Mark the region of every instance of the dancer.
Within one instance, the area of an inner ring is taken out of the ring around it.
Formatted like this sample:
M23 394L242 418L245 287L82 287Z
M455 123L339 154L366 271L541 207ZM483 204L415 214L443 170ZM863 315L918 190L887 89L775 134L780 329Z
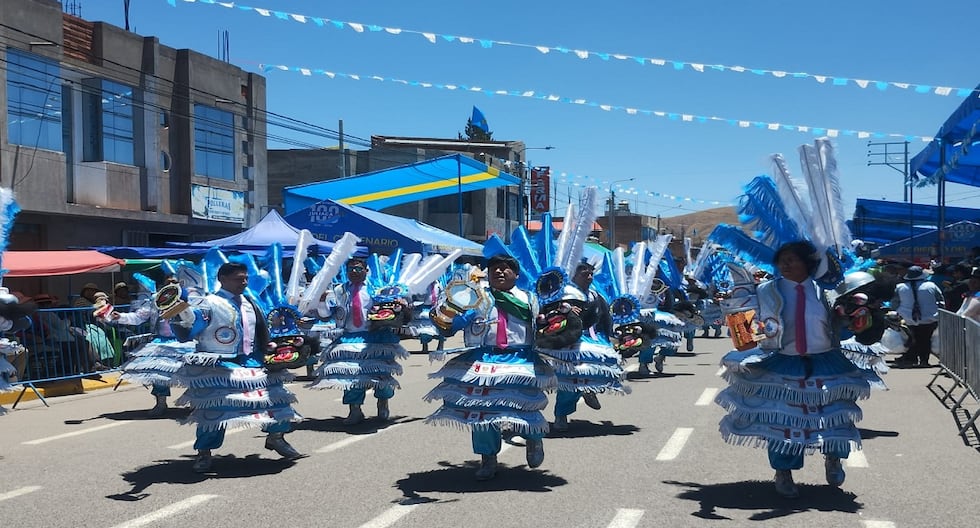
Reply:
M817 140L815 147L801 146L801 156L811 199L805 202L798 186L789 175L781 156L773 156L776 182L767 176L756 177L748 186L738 210L747 230L757 233L758 240L749 238L744 231L723 227L708 237L759 268L773 269L777 276L758 285L746 267L730 265L733 284L731 297L721 301L736 349L722 358L722 375L730 385L716 397L716 402L728 411L719 426L723 440L732 444L766 447L776 492L787 499L800 496L791 471L803 468L805 453L822 452L827 485L840 487L846 478L841 462L855 445L859 450L861 438L854 423L862 417L855 400L869 397L872 388L885 388L881 379L873 370L860 368L842 353L834 314L824 292L840 285L853 256L847 253L851 239L840 204L838 178L832 147L827 140Z
M130 359L121 366L122 373L121 380L151 386L151 394L155 401L154 406L147 411L147 416L154 418L164 416L168 408L167 400L171 393L171 387L177 384L173 375L183 364L183 354L195 351L195 343L191 341L181 341L175 336L168 319L162 316L153 301L158 290L152 279L137 273L132 277L140 287L140 292L130 306L130 312L120 312L113 310L98 319L108 324L131 326L136 327L149 323L155 332L148 334L130 336L125 343L129 350ZM169 275L164 284L176 284L177 280L174 275ZM179 293L173 297L179 301Z
M188 420L197 424L195 447L198 453L192 469L197 472L209 472L212 466L212 452L223 444L226 428L260 426L267 434L264 447L287 459L297 459L303 456L285 440L284 434L290 430L290 422L302 419L291 406L297 399L283 384L292 377L287 371L270 372L263 368L264 351L270 338L267 322L256 301L244 294L249 284L248 268L239 262L226 262L217 269L217 279L221 288L215 293L206 295L193 306L180 312L174 322L187 330L188 336L197 340L197 351L184 356L184 364L175 375L178 382L189 388L175 403L191 405L192 411Z
M536 344L538 350L556 370L558 389L556 396L554 430L560 432L567 431L569 426L568 416L574 413L580 398L592 409L598 410L602 407L596 395L608 391L619 394L631 392L621 383L625 376L625 371L620 364L621 360L609 340L612 330L612 321L606 301L597 291L591 288L594 274L594 266L586 261L577 265L570 285L571 293L565 293L553 306L558 305L557 309L542 308L544 314L565 312L565 319L579 318L580 322L569 326L580 329L573 336L575 341L566 346L560 341L542 335L542 330L555 325L557 317L551 316L539 326L539 335ZM541 282L548 277L543 276L538 282L538 293L542 292ZM549 345L553 340L557 346Z
M541 411L548 405L544 390L554 389L556 382L554 371L533 351L534 322L538 312L537 300L531 292L516 286L522 271L518 260L509 254L501 252L492 254L487 261L489 292L470 276L465 280L450 282L432 317L450 336L463 329L466 349L428 377L443 379L441 383L425 396L426 401L443 400L440 408L427 419L427 423L468 428L471 432L473 451L481 456L481 463L475 474L476 480L490 480L496 475L497 455L501 448L503 427L526 439L526 458L529 468L539 467L544 461L543 438L550 428ZM487 241L485 252L498 246ZM461 299L471 300L464 306L455 305ZM448 314L459 314L447 320Z
M458 250L445 257L435 254L424 259L418 254L403 255L399 250L383 263L377 254L368 259L352 255L355 248L352 243L345 266L347 281L333 288L330 315L336 322L336 331L340 334L321 354L321 364L315 371L316 378L310 387L320 389L344 389L343 403L349 406L349 415L342 421L346 425L355 425L366 419L362 408L368 389L372 389L377 402L377 417L386 422L390 417L390 401L399 385L394 376L401 375L402 368L398 361L410 355L401 344L399 332L411 319L412 313L409 303L410 296L421 294L462 252ZM313 282L330 282L339 270L339 266L331 261L339 254L336 246ZM312 288L311 293L319 296L317 287Z

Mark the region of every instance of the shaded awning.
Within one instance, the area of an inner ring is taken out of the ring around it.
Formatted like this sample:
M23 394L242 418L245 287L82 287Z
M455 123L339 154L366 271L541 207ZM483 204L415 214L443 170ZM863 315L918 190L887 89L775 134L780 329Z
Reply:
M346 232L351 232L361 239L359 245L367 247L369 251L380 254L390 254L399 248L408 253L436 253L447 254L456 249L461 249L464 255L481 256L483 245L416 220L395 216L366 208L325 200L286 216L285 220L296 227L309 230L316 238L333 241L337 240Z
M324 181L283 188L283 198L285 210L288 215L327 199L340 203L378 210L397 205L436 197L508 185L517 185L521 182L518 177L504 172L461 154L452 154L415 163L341 179Z
M4 277L33 277L59 275L67 275L85 273L102 273L119 272L126 260L109 256L96 251L84 250L75 251L3 251L1 267L7 271Z
M910 162L911 174L934 180L941 174L946 181L971 186L980 186L980 148L973 148L980 140L980 86L978 86L948 118L936 134L934 139L918 154L914 156Z

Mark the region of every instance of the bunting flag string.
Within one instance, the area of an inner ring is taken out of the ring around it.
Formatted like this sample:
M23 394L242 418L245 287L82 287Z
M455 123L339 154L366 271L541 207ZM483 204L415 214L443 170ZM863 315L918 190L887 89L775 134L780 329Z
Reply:
M670 68L677 71L688 70L700 73L711 71L731 73L747 73L779 79L811 79L822 85L837 86L856 86L862 89L872 87L880 91L895 88L921 94L944 96L954 95L962 99L973 93L975 89L921 84L905 82L862 79L830 75L716 64L699 63L673 59L653 58L620 53L601 52L556 46L536 45L397 28L304 15L216 0L180 0L181 2L210 5L256 13L264 17L305 24L312 23L319 27L330 27L341 30L349 28L357 33L383 32L393 35L407 35L420 36L430 43L435 44L440 41L465 44L478 44L481 49L490 49L497 45L538 50L539 54L559 53L565 55L573 55L581 59L617 60L634 62L641 65L650 65ZM166 0L170 6L177 7L177 0Z
M627 187L621 184L583 174L570 174L566 172L556 171L554 167L551 167L553 179L552 183L556 184L570 185L574 187L588 187L593 186L603 189L614 189L618 193L704 205L725 206L735 206L732 202L713 200L709 200L639 189L634 186ZM505 168L509 169L516 165L520 167L520 163L502 159L497 159Z
M638 115L663 118L673 121L704 123L713 122L724 123L737 128L752 128L773 131L788 131L811 134L818 137L855 137L859 139L897 139L910 142L929 142L933 140L933 136L923 136L810 126L811 125L797 125L672 112L598 103L587 99L566 97L554 94L539 94L532 90L494 90L463 84L446 84L409 80L372 75L364 75L330 71L322 69L280 65L259 64L260 70L264 73L279 71L299 73L309 77L322 75L331 79L341 78L358 81L365 80L394 83L399 85L455 91L478 92L490 96L501 96L527 98L551 102L593 107L608 112L624 112L629 115ZM212 1L210 0L183 0L187 1Z

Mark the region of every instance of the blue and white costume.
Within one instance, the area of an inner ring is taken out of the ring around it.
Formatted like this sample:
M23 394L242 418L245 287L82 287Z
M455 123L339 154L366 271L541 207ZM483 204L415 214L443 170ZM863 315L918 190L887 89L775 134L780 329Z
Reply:
M221 446L226 428L259 427L269 433L284 433L290 429L290 423L302 419L291 406L297 399L283 384L293 377L288 371L269 372L263 366L262 360L269 333L265 319L258 305L245 296L236 296L221 288L217 293L207 295L189 310L190 314L176 323L186 327L189 337L197 340L196 352L184 354L184 363L175 375L176 382L188 388L176 403L193 407L188 421L197 424L197 440L193 448L200 450L210 450Z

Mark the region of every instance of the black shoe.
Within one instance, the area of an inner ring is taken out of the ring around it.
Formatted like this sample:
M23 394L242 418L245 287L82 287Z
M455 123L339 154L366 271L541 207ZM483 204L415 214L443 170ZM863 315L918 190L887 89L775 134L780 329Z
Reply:
M285 459L293 460L298 459L304 456L294 449L284 438L283 433L270 433L265 440L265 448L276 452Z

